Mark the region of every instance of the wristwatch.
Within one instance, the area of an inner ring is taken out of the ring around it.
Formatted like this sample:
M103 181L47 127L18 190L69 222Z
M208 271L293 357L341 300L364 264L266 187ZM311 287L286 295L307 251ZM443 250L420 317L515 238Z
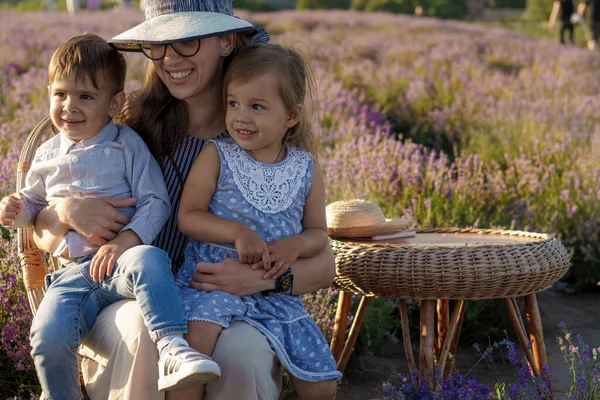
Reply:
M294 278L292 269L288 268L281 276L276 279L275 284L275 288L270 290L264 291L262 292L264 296L274 293L283 293L287 294L292 295L293 285L293 280Z

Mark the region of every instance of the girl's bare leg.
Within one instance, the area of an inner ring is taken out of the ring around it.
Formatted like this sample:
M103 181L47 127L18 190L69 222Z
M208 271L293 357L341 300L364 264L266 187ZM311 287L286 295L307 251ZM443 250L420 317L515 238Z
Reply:
M191 347L203 354L207 355L211 355L215 347L219 333L223 328L219 325L210 322L200 321L188 321L188 332L184 337ZM168 391L166 394L166 400L202 400L204 393L204 384L199 386L183 390Z
M313 382L306 381L293 377L292 378L295 390L296 391L287 396L285 400L332 400L336 398L337 390L337 380L332 380Z

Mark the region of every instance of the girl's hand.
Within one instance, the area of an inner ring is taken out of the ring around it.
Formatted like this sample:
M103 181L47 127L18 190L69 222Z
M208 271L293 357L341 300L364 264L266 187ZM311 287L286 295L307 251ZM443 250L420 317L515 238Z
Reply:
M21 200L23 199L23 195L19 193L15 193L3 198L0 203L0 224L5 227L11 227L15 221L18 215L22 211L22 207Z
M92 243L98 246L102 246L114 238L129 221L128 217L118 212L118 208L133 206L136 201L133 197L124 199L107 197L80 197L82 198L69 197L56 204L56 208L60 221L66 224L71 228L83 236Z
M266 270L271 269L271 260L267 246L263 239L255 232L251 228L244 226L240 231L234 243L241 263L248 264L261 263Z
M271 263L271 267L263 276L264 279L276 279L280 276L298 259L300 254L298 244L294 237L294 236L289 237L274 241L269 243L267 247L270 255ZM256 263L251 266L254 269L260 268L260 263Z

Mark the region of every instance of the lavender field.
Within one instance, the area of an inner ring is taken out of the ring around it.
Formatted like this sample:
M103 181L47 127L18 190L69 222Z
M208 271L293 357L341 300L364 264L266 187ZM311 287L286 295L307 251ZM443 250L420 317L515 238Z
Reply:
M380 204L389 216L411 216L421 227L500 227L554 233L571 252L574 264L565 281L579 288L593 286L600 278L600 74L600 54L558 45L548 40L536 40L500 29L473 24L374 13L364 14L344 11L253 13L238 10L237 14L267 28L275 42L297 45L308 54L316 77L318 91L317 124L321 134L321 156L329 201L347 198L367 198ZM88 31L109 38L143 20L141 12L131 10L80 13L74 18L62 13L0 13L0 195L4 196L14 191L18 153L29 131L48 111L46 66L56 46L73 35ZM26 339L31 318L22 286L14 242L5 231L0 242L0 339L0 386L2 395L27 395L36 389ZM333 323L332 293L325 291L306 299L315 317L330 336ZM143 78L145 58L128 54L129 74L126 91L136 90Z

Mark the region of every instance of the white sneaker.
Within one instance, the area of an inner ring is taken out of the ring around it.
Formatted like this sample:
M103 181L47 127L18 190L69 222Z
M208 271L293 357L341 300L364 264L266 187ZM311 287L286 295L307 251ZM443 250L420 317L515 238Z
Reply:
M211 358L198 352L190 347L188 343L181 337L177 337L161 352L158 365L159 369L158 389L162 391L167 390L178 390L200 385L216 380L221 376L220 368Z

